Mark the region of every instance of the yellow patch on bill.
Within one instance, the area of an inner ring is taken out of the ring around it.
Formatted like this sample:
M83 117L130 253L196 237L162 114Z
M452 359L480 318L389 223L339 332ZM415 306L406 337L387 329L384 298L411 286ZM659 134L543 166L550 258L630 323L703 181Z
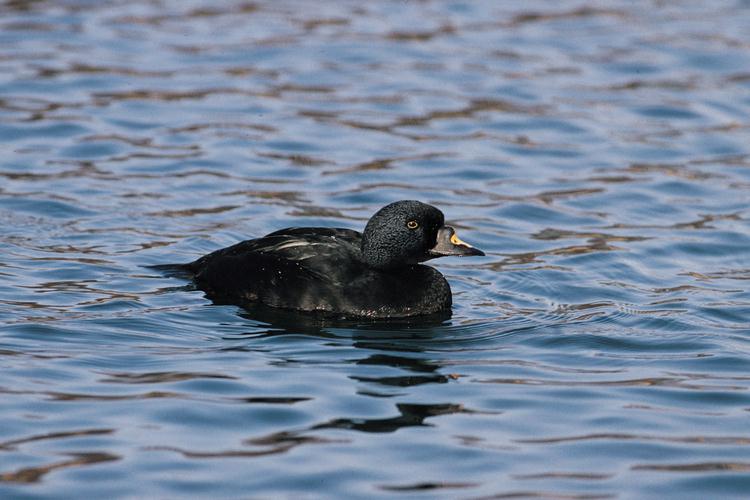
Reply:
M454 233L451 237L450 240L452 244L460 246L465 246L470 248L474 248L468 244L464 242Z

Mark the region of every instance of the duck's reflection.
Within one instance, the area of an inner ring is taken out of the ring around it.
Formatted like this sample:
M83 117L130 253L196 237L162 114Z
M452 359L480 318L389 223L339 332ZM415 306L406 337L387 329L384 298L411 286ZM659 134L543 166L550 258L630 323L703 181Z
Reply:
M425 421L428 417L466 412L461 404L412 404L400 403L395 405L400 415L383 419L365 419L339 418L313 426L309 430L330 429L346 429L372 433L389 433L405 427L420 426L429 426Z
M351 376L350 378L355 381L392 387L409 387L434 383L446 383L451 380L451 376L438 373L441 366L433 361L416 357L379 354L373 354L354 362L358 365L377 365L415 372L403 375L374 377L360 376ZM364 394L383 397L389 395L367 391L359 391L360 394Z
M450 327L450 313L433 316L366 323L361 320L336 320L261 306L254 306L237 312L241 317L257 324L261 328L248 335L248 339L276 337L287 335L304 335L319 338L326 343L344 344L366 355L361 357L353 356L336 360L354 367L362 367L367 374L352 373L347 377L356 382L355 388L357 395L383 398L403 396L403 391L394 392L392 388L405 388L428 384L446 384L456 377L440 372L443 367L439 361L426 357L423 353L431 343L445 335L445 330ZM466 411L461 404L446 403L432 404L415 404L400 402L395 405L398 414L392 417L372 419L360 418L337 418L309 427L307 431L327 429L347 429L368 432L393 432L403 427L429 425L424 422L429 417ZM373 370L366 367L383 367L383 370Z
M262 340L271 340L274 347L294 345L293 335L311 337L311 343L320 338L316 345L325 356L325 362L344 363L347 367L348 379L352 380L353 397L372 397L385 398L409 395L393 393L393 388L407 388L427 384L445 384L455 377L441 372L442 364L424 353L435 341L445 335L450 314L389 322L365 323L358 321L323 318L261 306L239 310L237 314L255 327L244 335L227 337L228 340L246 339L249 344L260 344ZM436 403L414 403L399 401L392 406L392 416L376 418L329 415L309 425L246 438L239 448L213 450L193 450L168 446L154 446L151 450L172 451L192 459L204 459L228 457L257 457L288 452L296 447L318 444L346 443L349 439L325 431L345 430L369 433L393 433L402 428L432 426L428 419L442 415L474 412L459 403L448 402L444 400ZM292 396L286 395L261 398L247 398L247 402L258 403L293 404L318 399L314 393ZM330 350L340 356L342 344L348 349L346 356L333 358L326 353ZM319 361L316 353L310 358L287 361L315 363ZM283 336L290 336L290 343L283 342ZM243 349L255 350L254 345L247 345ZM268 344L261 349L268 353ZM310 356L309 350L305 348L305 356Z
M245 439L242 443L243 447L238 449L204 450L193 450L169 446L152 446L147 449L155 451L172 451L192 459L204 459L234 457L258 457L287 452L299 446L317 444L345 443L349 440L314 434L315 432L330 429L343 429L371 433L391 433L405 427L432 425L424 421L430 417L458 413L471 413L458 404L408 404L402 403L396 405L399 415L385 419L339 418L316 424L301 430L287 430Z
M419 355L424 349L424 343L439 337L446 327L447 316L424 318L420 321L413 319L390 322L366 323L342 320L335 322L329 318L323 319L304 314L284 312L277 309L260 307L242 311L240 315L255 322L261 322L268 328L259 335L265 337L297 334L308 335L324 339L345 340L354 348L370 352L366 356L346 360L354 366L380 366L388 368L389 375L378 376L350 375L350 379L365 385L357 390L357 394L375 397L391 397L400 395L394 392L378 391L375 387L398 388L412 387L427 384L446 384L452 379L452 375L439 373L442 365ZM407 373L393 375L393 368ZM258 332L252 335L257 338Z

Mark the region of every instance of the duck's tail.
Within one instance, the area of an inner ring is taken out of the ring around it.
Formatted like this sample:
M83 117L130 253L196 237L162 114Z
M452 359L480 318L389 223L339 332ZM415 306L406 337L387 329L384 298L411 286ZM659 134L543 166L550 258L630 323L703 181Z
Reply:
M160 272L165 276L190 279L196 274L192 263L188 263L186 264L165 264L149 265L144 267Z

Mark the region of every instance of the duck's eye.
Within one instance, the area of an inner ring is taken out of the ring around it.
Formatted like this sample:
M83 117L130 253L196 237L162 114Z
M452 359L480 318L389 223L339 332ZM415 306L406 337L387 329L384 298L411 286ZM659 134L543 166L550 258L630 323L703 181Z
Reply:
M406 224L409 229L415 229L419 227L419 225L417 221L411 220L412 221L408 221L407 224Z

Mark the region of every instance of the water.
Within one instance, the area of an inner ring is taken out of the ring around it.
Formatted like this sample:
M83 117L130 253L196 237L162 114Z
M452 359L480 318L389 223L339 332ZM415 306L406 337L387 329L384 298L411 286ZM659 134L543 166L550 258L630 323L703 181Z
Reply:
M0 8L0 387L0 496L4 498L676 498L744 498L750 490L750 44L749 2L512 2L478 1L291 2L70 2L5 1ZM442 323L318 324L290 315L261 316L208 302L201 293L146 266L188 261L212 250L293 224L360 228L379 206L405 197L437 204L466 240L489 253L486 258L436 261L455 291L453 317Z

